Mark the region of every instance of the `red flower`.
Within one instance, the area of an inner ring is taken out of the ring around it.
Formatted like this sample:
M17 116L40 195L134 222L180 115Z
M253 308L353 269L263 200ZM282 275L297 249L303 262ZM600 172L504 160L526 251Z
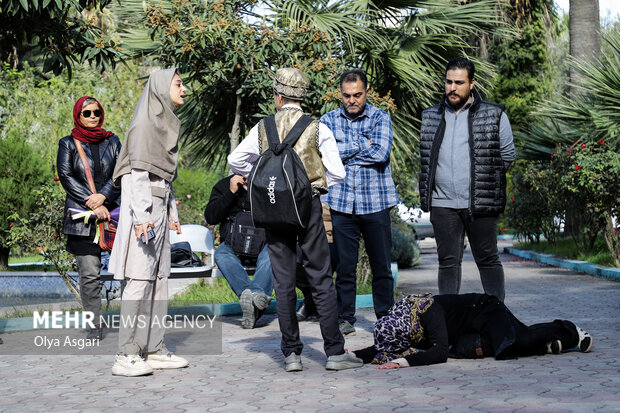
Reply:
M14 222L10 222L9 224L9 228L13 228L12 227L14 224Z
M53 180L57 182L59 181L59 178L55 176L54 178L53 176Z
M587 145L585 144L581 144L580 148L581 146L581 150L582 149L586 148Z
M553 158L555 153L555 151L553 151L551 155L551 158Z
M577 143L578 139L574 139L573 143Z
M54 239L58 238L58 235L56 234L54 234L52 235Z
M604 139L602 139L597 142L601 145L604 145L605 143Z
M577 171L581 169L581 167L580 166L576 164L574 167L576 171L577 169Z

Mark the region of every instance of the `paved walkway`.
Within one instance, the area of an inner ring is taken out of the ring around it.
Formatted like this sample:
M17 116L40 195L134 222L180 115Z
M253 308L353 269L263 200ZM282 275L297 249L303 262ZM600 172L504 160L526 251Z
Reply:
M223 355L190 356L190 368L173 371L156 371L153 376L135 378L113 377L110 372L114 356L0 356L0 381L4 390L0 402L0 411L100 411L131 412L147 410L157 412L208 411L219 412L274 411L314 412L385 411L490 411L563 412L620 411L620 284L520 259L504 254L502 258L506 274L506 303L521 320L528 324L560 318L570 319L594 335L595 344L592 353L574 352L504 361L488 360L451 360L441 365L384 371L368 366L356 370L329 372L324 369L325 359L317 323L301 323L301 335L306 346L302 355L305 371L297 373L285 373L282 368L283 358L279 350L280 337L276 318L269 314L259 321L259 328L250 331L240 329L240 317L223 317ZM425 241L422 266L399 272L399 289L406 293L429 291L436 294L436 258L432 241ZM347 348L356 349L371 344L374 315L371 310L359 310L358 314L357 335L347 339ZM471 255L467 254L464 264L462 292L481 292L480 282ZM7 354L11 342L22 340L29 332L1 335L6 344L0 347L0 353ZM113 348L118 335L112 332L102 341Z

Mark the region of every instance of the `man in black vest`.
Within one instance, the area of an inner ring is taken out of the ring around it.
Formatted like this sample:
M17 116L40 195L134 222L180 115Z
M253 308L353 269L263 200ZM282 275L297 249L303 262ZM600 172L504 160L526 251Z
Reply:
M505 174L515 157L512 130L502 106L482 100L474 86L474 63L465 58L456 58L447 63L445 79L445 95L439 104L423 111L420 138L421 172L419 182L420 197L422 210L431 212L431 219L436 239L439 262L438 285L440 294L458 294L461 282L461 264L464 246L464 234L467 234L480 275L485 293L496 296L503 301L505 294L503 269L498 253L496 236L498 215L504 210L506 201L506 179Z

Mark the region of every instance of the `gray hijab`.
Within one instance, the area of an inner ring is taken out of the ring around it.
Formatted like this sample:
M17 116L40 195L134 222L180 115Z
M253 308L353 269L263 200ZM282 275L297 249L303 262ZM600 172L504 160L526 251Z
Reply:
M115 186L120 187L122 176L131 172L131 169L142 169L160 177L170 183L175 178L178 158L178 140L181 123L175 113L175 107L170 97L170 89L173 77L176 72L175 68L158 70L151 74L139 99L114 170L113 181Z

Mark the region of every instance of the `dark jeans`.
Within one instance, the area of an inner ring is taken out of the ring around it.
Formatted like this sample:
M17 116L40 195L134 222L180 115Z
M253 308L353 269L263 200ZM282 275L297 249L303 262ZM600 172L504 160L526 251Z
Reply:
M239 298L245 289L249 289L253 292L259 292L271 296L273 287L272 269L266 245L261 251L256 260L256 269L252 280L250 278L241 261L229 245L224 242L215 250L214 259L223 275L234 292Z
M435 207L431 208L431 221L436 239L439 264L438 280L439 294L459 294L461 279L461 268L464 246L464 235L467 234L471 249L479 271L483 288L486 294L497 296L502 302L505 296L504 273L497 249L497 216L478 216L470 217L467 209L457 209Z
M363 237L365 246L372 272L372 291L375 314L378 319L387 314L394 302L394 281L392 277L390 266L391 238L391 226L389 208L375 213L359 215L353 214L346 214L331 210L334 242L338 264L336 287L338 302L338 315L340 321L347 321L352 324L356 322L355 313L356 291L356 274L360 235Z
M336 300L329 255L329 248L322 218L322 208L319 198L313 198L310 221L307 228L296 233L292 231L275 231L267 229L266 234L269 254L273 270L274 286L276 292L278 320L282 337L281 348L285 357L292 353L301 354L303 345L300 339L298 322L296 315L296 248L298 243L301 250L302 262L315 306L319 316L320 329L324 342L324 350L327 356L344 354L344 339L339 329L336 307Z

